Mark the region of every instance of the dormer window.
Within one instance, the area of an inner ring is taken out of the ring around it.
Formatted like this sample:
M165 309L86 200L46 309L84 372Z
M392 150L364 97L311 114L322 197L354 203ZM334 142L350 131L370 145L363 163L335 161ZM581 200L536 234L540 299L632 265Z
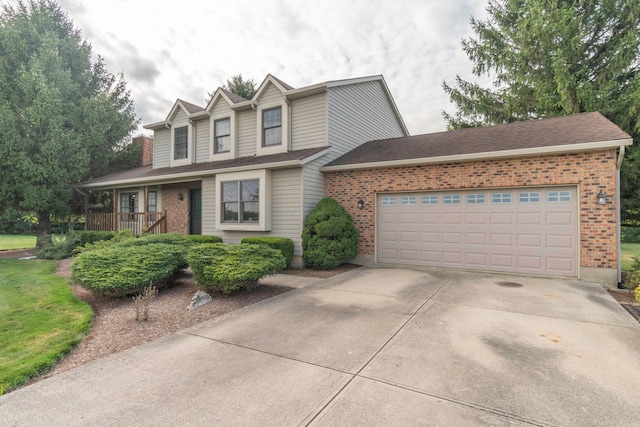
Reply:
M222 118L224 119L215 120L214 125L214 154L223 153L228 153L231 148L231 127L230 118Z
M278 107L262 110L262 146L265 147L273 146L282 144L282 109L279 105Z
M174 160L187 159L188 155L188 126L182 126L174 129Z

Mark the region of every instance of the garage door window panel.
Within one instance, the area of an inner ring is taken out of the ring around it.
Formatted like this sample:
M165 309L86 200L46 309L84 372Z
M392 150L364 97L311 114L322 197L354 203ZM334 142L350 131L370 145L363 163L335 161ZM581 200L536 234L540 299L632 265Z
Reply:
M421 199L422 206L423 205L437 205L438 203L438 196L436 195L423 195Z
M569 191L550 191L547 195L547 201L551 203L562 202L571 202L571 192Z
M492 203L497 204L501 204L512 203L512 193L492 193Z
M448 194L443 196L443 203L446 205L457 205L461 204L461 195L456 195Z
M466 198L467 202L467 204L485 204L485 195L483 194L468 194Z
M413 206L417 205L417 197L415 196L402 196L401 199L401 205L408 206Z
M540 198L540 192L520 192L519 195L519 202L522 203L539 203L541 199Z
M392 196L383 196L381 202L382 206L396 206L396 197Z

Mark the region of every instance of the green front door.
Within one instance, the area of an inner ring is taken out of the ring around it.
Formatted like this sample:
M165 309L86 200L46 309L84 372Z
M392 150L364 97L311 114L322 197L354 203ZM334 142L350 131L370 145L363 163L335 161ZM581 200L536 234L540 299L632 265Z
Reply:
M201 189L190 189L189 196L189 234L195 234L199 235L202 234L201 225L201 212L202 208Z

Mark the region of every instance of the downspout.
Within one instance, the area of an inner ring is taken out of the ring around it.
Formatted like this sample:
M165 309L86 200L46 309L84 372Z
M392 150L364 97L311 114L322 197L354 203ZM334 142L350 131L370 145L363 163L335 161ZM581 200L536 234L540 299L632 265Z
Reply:
M617 280L619 289L622 285L621 255L621 194L620 196L621 188L621 167L625 151L625 146L620 146L618 157L616 164L616 224L617 246Z
M197 129L195 123L192 119L188 119L188 122L193 130L193 135L191 135L192 139L192 144L190 144L193 149L189 156L187 157L191 157L191 163L195 163L196 159L195 158L196 145L197 137Z
M292 120L291 103L289 99L288 99L286 95L284 95L284 99L288 107L287 110L287 117L288 121L287 126L287 151L292 151L292 123L291 118Z

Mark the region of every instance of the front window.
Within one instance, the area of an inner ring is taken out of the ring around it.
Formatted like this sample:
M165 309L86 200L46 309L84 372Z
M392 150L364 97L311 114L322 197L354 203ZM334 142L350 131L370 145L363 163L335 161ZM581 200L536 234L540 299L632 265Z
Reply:
M262 144L264 147L278 145L282 144L282 107L277 107L262 111Z
M120 204L120 212L123 214L130 214L128 215L122 215L123 220L135 220L135 214L138 210L138 202L137 193L121 193L120 196L121 197Z
M174 129L174 160L185 159L188 157L188 126L185 126Z
M230 128L231 130L230 122L230 118L223 118L225 119L216 120L214 123L214 153L222 153L229 152L231 143Z
M222 183L222 206L223 212L222 217L222 221L226 223L254 223L259 221L259 180L245 180L243 181L231 181Z

